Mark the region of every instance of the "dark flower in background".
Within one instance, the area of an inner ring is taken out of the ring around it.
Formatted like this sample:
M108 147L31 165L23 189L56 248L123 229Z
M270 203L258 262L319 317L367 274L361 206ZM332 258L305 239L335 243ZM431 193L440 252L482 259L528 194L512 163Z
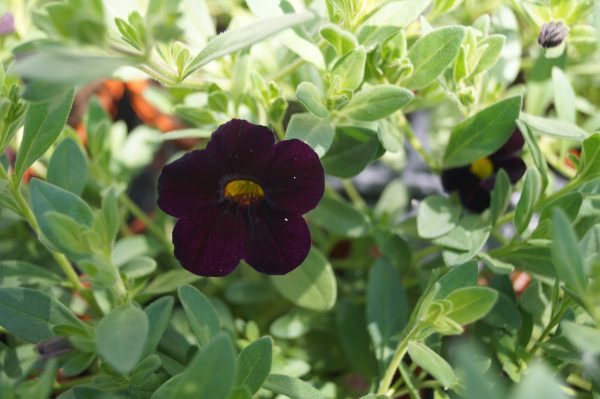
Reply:
M224 276L232 272L242 259L259 272L270 274L285 274L300 265L306 257L311 245L310 232L302 215L315 207L321 199L324 189L324 172L317 154L305 143L294 139L275 143L274 134L268 128L240 120L233 120L217 128L205 149L192 151L164 167L158 182L158 205L166 213L178 218L173 234L175 256L187 270L202 276Z
M5 12L0 18L0 36L6 36L12 34L14 31L14 19L13 15L9 12Z
M568 32L568 28L563 21L557 20L559 21L552 21L543 25L538 38L538 43L541 47L546 48L551 48L559 46L564 40L567 36Z
M520 156L524 141L522 133L516 128L511 137L502 147L492 154L478 160L467 166L447 169L442 172L442 185L446 191L458 191L461 202L465 208L478 213L482 212L490 206L491 198L490 192L494 188L497 173L500 169L504 169L513 185L525 174L526 166Z
M38 352L42 357L44 359L48 359L60 356L73 350L73 347L67 337L55 337L42 341L37 344L37 348Z

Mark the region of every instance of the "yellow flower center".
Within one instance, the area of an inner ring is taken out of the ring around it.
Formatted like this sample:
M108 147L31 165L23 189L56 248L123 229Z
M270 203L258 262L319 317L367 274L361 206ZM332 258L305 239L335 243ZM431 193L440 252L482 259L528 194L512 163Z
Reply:
M241 179L230 180L225 186L224 191L224 197L230 200L234 201L243 206L248 206L257 202L263 198L265 194L261 186L252 180Z
M494 167L492 161L488 157L484 157L472 163L470 167L470 171L481 179L485 179L492 175L494 171Z

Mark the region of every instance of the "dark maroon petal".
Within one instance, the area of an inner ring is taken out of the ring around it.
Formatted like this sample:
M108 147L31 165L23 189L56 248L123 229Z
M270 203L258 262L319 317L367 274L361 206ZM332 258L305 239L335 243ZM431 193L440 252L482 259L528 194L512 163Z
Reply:
M173 231L174 254L184 268L195 274L203 276L224 276L230 274L238 265L244 254L244 248L247 236L247 225L241 214L227 210L223 205L190 217L184 217L178 220Z
M524 139L519 129L516 128L511 136L505 144L499 149L490 156L490 158L494 164L504 159L513 157L521 151L524 145Z
M265 184L265 193L270 206L295 214L303 214L316 207L323 195L324 189L324 171L318 156L312 148L300 140L293 139L280 142L273 146L270 157L269 169Z
M470 210L474 212L481 213L490 206L491 198L490 192L481 185L478 184L473 186L468 189L459 190L459 195L461 202L465 208Z
M514 157L502 161L498 163L495 167L497 170L504 169L508 175L510 180L512 184L516 184L524 174L526 170L526 163L520 158Z
M268 164L269 154L274 143L274 135L272 131L263 126L255 125L244 120L234 119L222 125L213 133L206 149L214 160L223 166L226 176L242 176L253 177L258 180L265 175Z
M287 214L262 206L256 208L252 224L250 228L244 260L257 271L268 274L285 274L293 270L303 262L309 252L311 245L310 233L307 224L301 216Z
M205 150L196 150L188 153L164 167L158 181L158 206L166 213L175 217L179 217L200 212L212 206L220 200L220 180L223 173L220 169L211 159L209 153Z
M469 167L471 166L466 166L464 167L454 168L443 170L441 177L442 183L444 190L448 192L458 190L463 190L471 188L479 184L480 178L470 172Z

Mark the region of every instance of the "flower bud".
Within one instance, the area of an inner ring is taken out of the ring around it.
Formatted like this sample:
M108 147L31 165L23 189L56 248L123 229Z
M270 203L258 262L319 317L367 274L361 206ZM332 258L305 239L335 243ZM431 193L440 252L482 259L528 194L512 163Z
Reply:
M42 358L47 359L60 356L65 353L70 352L73 348L67 337L55 337L39 342L37 345L37 349Z
M558 46L562 44L568 33L568 27L563 23L565 22L558 20L560 21L552 21L543 25L538 38L538 42L541 47L546 48L553 48Z
M6 36L12 34L14 31L14 20L13 15L9 12L5 12L0 18L0 36Z

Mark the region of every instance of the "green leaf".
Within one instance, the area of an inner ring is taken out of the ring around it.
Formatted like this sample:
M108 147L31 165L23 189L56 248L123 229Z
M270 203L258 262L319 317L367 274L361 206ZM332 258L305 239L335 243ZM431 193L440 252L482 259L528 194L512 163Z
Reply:
M201 138L206 139L210 138L212 132L207 130L197 129L192 128L190 129L183 129L171 131L164 133L160 136L160 140L162 141L177 140L191 138Z
M342 113L351 118L362 121L376 121L390 115L410 102L414 96L411 91L392 85L379 85L367 87L354 95L349 103L342 109Z
M270 37L284 30L307 23L316 17L311 13L301 13L297 14L287 14L275 17L264 19L250 24L242 28L229 30L217 36L211 40L189 64L183 77L185 78L199 68L214 60L226 55L250 46L254 44Z
M473 261L470 261L460 265L453 267L443 276L438 281L440 287L436 294L436 299L444 299L451 293L458 289L477 285L478 273L477 262Z
M498 102L480 111L476 114L464 120L452 130L449 142L444 157L444 167L449 168L467 165L494 152L507 142L515 128L515 122L519 114L521 103L521 96L515 96Z
M313 247L304 262L294 270L286 275L278 276L271 276L271 280L279 292L283 296L298 306L309 309L319 311L325 311L330 309L334 306L337 295L337 289L335 276L332 268L327 259L317 248Z
M515 388L510 396L513 399L529 399L533 398L556 399L566 399L569 397L563 391L561 384L555 379L553 370L552 372L545 364L538 363L531 366L520 383Z
M27 288L0 288L0 326L4 327L8 332L28 342L36 343L54 337L53 327L60 325L68 325L82 329L84 325L69 309L55 299L41 292Z
M47 178L48 182L60 187L77 195L80 195L86 183L88 172L87 160L79 145L74 140L69 138L62 141L56 148L50 159L48 167Z
M316 116L320 118L324 118L328 116L328 110L324 104L321 92L315 85L310 82L301 82L298 86L296 92L296 96L300 102L304 105L309 112ZM296 113L292 118L297 115Z
M81 85L96 79L108 77L115 69L133 63L131 59L121 57L105 56L67 49L61 48L57 49L45 49L23 57L19 57L18 61L11 66L10 71L22 78L60 84Z
M555 138L562 139L579 141L583 140L590 134L576 125L567 121L540 117L521 112L519 119L536 132L540 134Z
M535 169L530 168L526 174L521 195L515 209L514 220L516 228L518 233L521 234L527 229L535 208L537 202L541 193L541 182L539 172Z
M403 1L397 1L386 3L379 3L383 4L379 9L362 24L362 26L367 26L398 27L402 28L406 27L418 18L429 5L432 0L405 0Z
M482 260L485 264L489 268L496 274L508 274L514 271L515 267L511 264L494 258L485 253L478 254L478 258Z
M541 210L539 218L540 222L546 219L551 219L553 209L558 208L565 212L565 214L571 221L575 221L583 202L583 195L579 192L574 191L565 194L546 202L545 206Z
M47 212L54 211L67 216L84 225L91 226L93 221L93 212L89 205L76 195L42 180L35 178L30 183L33 210L38 220Z
M327 24L321 28L319 32L321 36L330 44L331 44L336 51L337 55L341 56L349 52L358 47L358 43L356 39L353 34L349 32L344 30L336 25L332 24Z
M236 382L237 385L248 387L252 394L256 393L262 386L271 371L272 355L272 349L273 343L271 337L262 337L249 345L241 351L236 360L237 365Z
M327 155L322 158L322 163L327 174L344 178L351 177L361 172L376 155L379 147L379 143L377 133L369 129L353 126L337 127L335 137L332 145Z
M485 316L492 308L496 302L498 294L495 290L485 287L474 286L458 289L450 293L446 299L452 303L452 310L445 316L460 324L469 324Z
M498 299L492 309L487 314L483 320L494 327L501 328L514 334L518 332L522 324L522 318L519 310L513 300L505 294L501 292L498 295Z
M195 336L200 347L207 345L211 339L219 333L220 329L220 323L218 315L207 297L194 287L188 285L184 285L178 288L178 295L183 307L191 329Z
M309 219L316 224L324 227L332 232L343 236L355 238L364 236L369 233L371 225L368 217L346 202L329 196L325 196L314 210L308 213Z
M252 393L247 387L243 386L241 387L235 387L230 393L227 399L252 399Z
M570 288L581 295L585 295L585 290L587 286L587 278L585 272L584 264L575 233L569 220L562 210L558 209L554 209L552 213L552 222L553 228L551 252L552 256L552 261L556 273L565 284Z
M552 77L554 97L554 103L559 119L572 123L576 123L576 95L572 87L566 74L559 68L555 66L552 69Z
M584 325L581 325L571 321L563 321L561 324L561 330L571 343L579 349L582 353L587 354L596 355L600 354L600 331L596 328Z
M519 120L516 121L517 125L522 134L529 149L532 158L536 167L540 173L541 178L542 182L542 193L548 183L548 172L547 163L539 147L537 139L533 134L526 124Z
M197 353L179 379L170 397L181 399L196 399L201 398L222 399L226 399L234 383L235 375L235 356L233 347L228 336L224 333L220 333Z
M483 52L481 56L477 65L473 71L471 75L476 75L485 71L492 67L497 61L500 56L506 40L505 36L501 34L494 34L489 36L483 40L479 43L479 47L488 46Z
M600 176L600 133L596 133L585 139L582 146L581 161L582 165L578 172L577 177L579 179L585 180Z
M51 271L28 262L19 260L4 260L0 262L0 286L5 287L16 287L28 285L58 285L62 282L63 278Z
M142 292L141 294L154 296L172 292L176 290L180 286L184 284L190 284L199 280L200 276L191 273L184 269L175 269L160 274L151 281Z
M452 62L458 53L466 31L464 27L460 26L449 26L434 30L422 37L413 44L408 53L408 57L414 67L413 73L405 83L408 88L413 89L423 88L435 80Z
M71 106L73 100L74 90L65 91L64 95L55 97L47 102L31 104L28 108L25 117L25 123L22 142L17 153L16 166L16 174L19 181L27 169L40 157L47 151L57 138L65 125Z
M419 205L417 216L417 230L420 237L428 239L442 236L449 232L457 226L461 211L459 207L454 204L449 198L438 195L432 195L424 199Z
M358 88L363 81L366 61L366 53L365 48L361 46L348 53L337 61L331 72L331 77L332 85L336 88L338 92L350 91L351 92Z
M336 307L337 311L337 330L340 342L345 354L354 369L366 377L374 377L377 373L377 365L375 357L371 347L369 334L367 329L366 314L364 305L355 303L351 300L346 298L341 300Z
M439 355L424 344L414 341L410 341L408 345L408 353L413 361L429 373L444 386L444 389L448 389L449 387L453 386L456 381L456 376L451 366Z
M335 133L335 129L330 120L318 118L308 113L293 114L286 129L285 139L297 139L301 140L307 144L321 157L325 155L333 143Z
M146 342L149 330L149 324L147 314L137 307L132 305L119 307L114 309L100 321L96 330L97 351L100 356L117 371L124 374L132 371L141 359Z
M148 333L144 351L144 355L149 355L155 351L159 343L161 338L169 323L171 316L174 303L174 299L171 297L163 297L153 302L144 309L150 326L152 326Z
M509 177L504 169L500 169L496 174L496 178L494 187L491 193L491 198L490 213L492 224L495 224L499 216L501 216L506 210L510 202L511 188Z
M399 335L406 324L408 319L408 305L406 296L399 272L383 260L379 259L369 272L367 291L367 316L368 330L373 343L380 373L384 372L391 359L399 339Z
M264 388L269 390L278 394L284 395L292 399L325 399L325 396L318 390L309 384L297 378L285 375L271 374L264 383Z

